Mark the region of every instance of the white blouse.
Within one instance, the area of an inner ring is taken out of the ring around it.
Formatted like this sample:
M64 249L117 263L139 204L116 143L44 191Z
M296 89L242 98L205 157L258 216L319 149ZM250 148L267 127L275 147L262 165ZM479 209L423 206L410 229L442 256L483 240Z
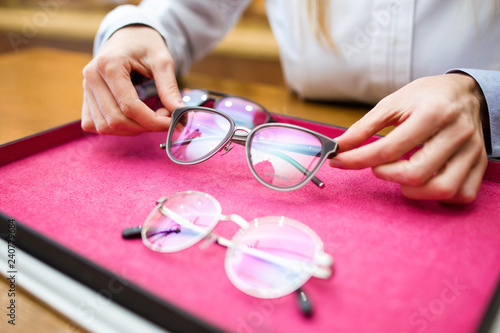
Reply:
M488 148L496 156L500 156L500 9L496 0L330 0L330 13L322 13L329 17L330 31L336 50L322 45L314 35L310 24L306 0L266 0L266 6L268 18L279 47L282 66L287 85L304 99L356 101L374 104L384 97L419 77L441 74L455 68L465 69L480 84L487 101L491 130L485 132L491 142ZM186 73L193 62L204 56L214 48L217 43L237 22L251 0L143 0L139 6L126 5L118 7L107 15L100 27L95 40L94 53L98 52L103 43L118 29L131 24L142 24L150 26L161 33L175 62L177 74Z
M494 0L331 0L330 11L330 31L337 50L322 45L316 38L308 21L307 0L266 0L266 7L269 21L280 49L280 55L286 83L302 98L357 101L375 103L387 95L417 78L444 73L451 68L468 68L500 70L500 9L494 12ZM237 21L248 4L249 0L145 0L138 6L121 6L109 14L103 22L96 39L95 51L117 29L129 24L137 23L150 25L162 33L173 56L179 72L186 73L193 61L207 54Z
M444 73L453 68L470 68L500 70L500 14L492 15L494 1L440 0L359 0L353 1L331 0L331 36L340 51L334 52L321 46L311 33L303 10L297 10L306 2L299 0L267 0L267 10L272 28L279 44L286 81L299 95L308 98L352 100L374 103L417 78Z

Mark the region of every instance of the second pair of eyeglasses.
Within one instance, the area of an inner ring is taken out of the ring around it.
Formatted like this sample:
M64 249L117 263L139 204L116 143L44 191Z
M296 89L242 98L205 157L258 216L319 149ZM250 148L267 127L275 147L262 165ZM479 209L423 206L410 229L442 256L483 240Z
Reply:
M232 143L245 146L248 165L255 178L261 183L269 188L281 191L297 190L311 180L322 189L325 185L315 175L327 158L335 157L339 148L336 141L312 130L289 124L275 122L268 111L258 103L242 97L200 89L182 89L181 94L186 107L176 108L172 114L172 121L165 143L161 145L173 162L183 165L194 165L204 162L220 151L227 152L232 149ZM135 88L142 100L150 99L156 91L153 80Z

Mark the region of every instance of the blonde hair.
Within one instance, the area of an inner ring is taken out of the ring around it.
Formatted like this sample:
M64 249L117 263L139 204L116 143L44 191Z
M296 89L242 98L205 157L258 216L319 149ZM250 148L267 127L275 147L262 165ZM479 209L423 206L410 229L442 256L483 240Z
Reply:
M478 1L470 0L469 0L464 3L464 12L469 14L472 13L473 17L474 25L477 32L478 30L479 23L478 18L478 7L484 5L484 1L491 1L489 0ZM488 18L488 24L493 24L494 22L495 16L497 15L500 3L500 1L498 0L492 0L491 3L490 10L490 14ZM466 7L469 6L471 7Z
M309 0L307 3L307 9L310 27L317 41L318 41L323 45L332 49L335 50L337 49L330 32L330 17L331 19L330 10L330 0Z

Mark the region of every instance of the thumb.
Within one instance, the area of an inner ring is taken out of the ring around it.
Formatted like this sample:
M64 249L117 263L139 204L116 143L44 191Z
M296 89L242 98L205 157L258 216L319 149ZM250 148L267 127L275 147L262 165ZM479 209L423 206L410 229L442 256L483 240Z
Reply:
M165 45L165 49L161 52L155 53L151 62L152 65L150 69L155 83L158 95L164 107L171 113L177 107L185 106L182 100L181 94L179 90L175 73L175 66L174 61Z
M154 77L158 95L164 107L171 113L174 109L185 105L182 99L174 72L172 71L167 71L155 76Z

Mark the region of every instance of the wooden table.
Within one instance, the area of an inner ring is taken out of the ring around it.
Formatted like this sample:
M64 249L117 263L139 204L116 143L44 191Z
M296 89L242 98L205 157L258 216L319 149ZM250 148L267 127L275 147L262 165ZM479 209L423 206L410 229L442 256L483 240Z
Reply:
M0 144L21 138L31 134L79 119L82 105L82 69L91 59L92 55L46 48L35 48L13 53L0 54ZM304 102L281 86L275 86L208 77L193 74L184 77L184 85L212 89L246 97L259 102L265 106L272 112L348 127L368 111L366 106L340 105ZM2 308L0 326L2 332L65 332L68 327L68 320L50 308L47 304L31 295L17 285L16 300L18 307L16 326L6 330L5 305L8 300L8 284L3 276L0 280L0 304ZM73 326L72 332L84 332L84 329ZM22 275L19 280L22 285ZM0 275L7 274L2 271Z

